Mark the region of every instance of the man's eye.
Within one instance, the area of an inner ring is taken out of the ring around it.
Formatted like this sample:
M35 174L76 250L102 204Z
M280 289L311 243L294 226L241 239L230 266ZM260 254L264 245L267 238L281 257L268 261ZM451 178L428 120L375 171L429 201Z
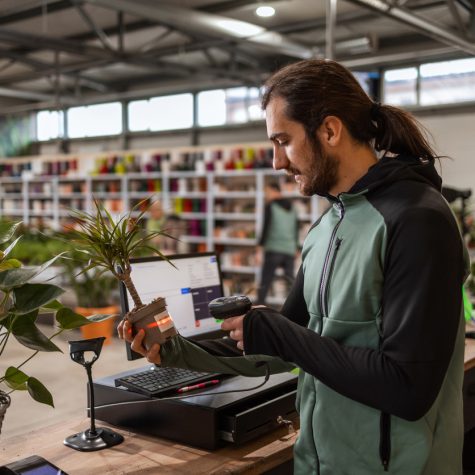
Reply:
M287 145L288 141L278 141L278 145L280 146L284 146Z

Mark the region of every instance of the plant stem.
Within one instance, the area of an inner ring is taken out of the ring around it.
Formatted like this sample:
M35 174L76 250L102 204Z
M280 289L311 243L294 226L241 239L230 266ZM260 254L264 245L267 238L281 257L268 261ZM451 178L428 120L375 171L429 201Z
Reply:
M0 350L0 355L2 354L6 346L6 344L8 340L10 333L8 330L6 333L2 335L2 341L0 344L1 345Z
M122 275L122 279L134 302L134 304L135 308L139 308L143 306L143 304L138 293L134 284L130 276L130 273L125 273L123 274Z

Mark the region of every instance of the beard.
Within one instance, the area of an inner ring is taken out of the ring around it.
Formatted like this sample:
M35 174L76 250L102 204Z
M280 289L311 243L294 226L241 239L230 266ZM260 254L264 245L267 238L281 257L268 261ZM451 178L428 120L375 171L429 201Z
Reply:
M315 194L322 196L327 196L332 188L336 185L338 177L338 170L339 164L335 158L325 152L318 141L310 141L310 152L307 158L308 168L304 173L292 167L288 168L287 173L294 175L301 175L303 179L299 184L301 194L305 196L311 196Z

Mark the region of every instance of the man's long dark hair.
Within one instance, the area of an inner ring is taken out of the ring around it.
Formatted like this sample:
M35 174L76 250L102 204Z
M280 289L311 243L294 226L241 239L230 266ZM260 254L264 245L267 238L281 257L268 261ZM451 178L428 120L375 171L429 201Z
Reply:
M302 124L308 137L314 143L316 139L315 132L323 122L324 118L331 115L336 116L343 122L351 135L357 142L368 144L372 143L376 151L388 152L409 155L432 161L436 156L426 137L424 128L411 114L397 107L379 104L372 101L349 70L335 61L327 60L304 60L287 66L273 74L265 83L265 90L262 100L262 107L264 111L273 97L282 97L287 103L286 114L289 119Z

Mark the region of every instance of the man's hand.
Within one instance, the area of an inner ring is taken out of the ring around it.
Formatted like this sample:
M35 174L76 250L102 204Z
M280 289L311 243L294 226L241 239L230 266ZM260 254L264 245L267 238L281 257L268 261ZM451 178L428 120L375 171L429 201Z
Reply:
M243 323L244 315L239 316L231 317L224 320L220 327L224 331L230 331L229 337L237 341L237 347L242 350L244 350L243 331Z
M239 315L241 316L230 317L224 320L220 327L224 331L230 331L229 337L237 341L237 347L243 351L244 351L244 344L243 337L244 339L243 328L243 322L245 315ZM256 305L251 308L264 308L266 305Z
M123 319L119 324L117 329L119 338L123 339L131 344L131 349L145 357L149 362L159 365L161 363L160 352L160 345L157 343L153 344L149 351L143 346L143 340L146 332L142 329L133 337L132 327L131 323L127 319Z

